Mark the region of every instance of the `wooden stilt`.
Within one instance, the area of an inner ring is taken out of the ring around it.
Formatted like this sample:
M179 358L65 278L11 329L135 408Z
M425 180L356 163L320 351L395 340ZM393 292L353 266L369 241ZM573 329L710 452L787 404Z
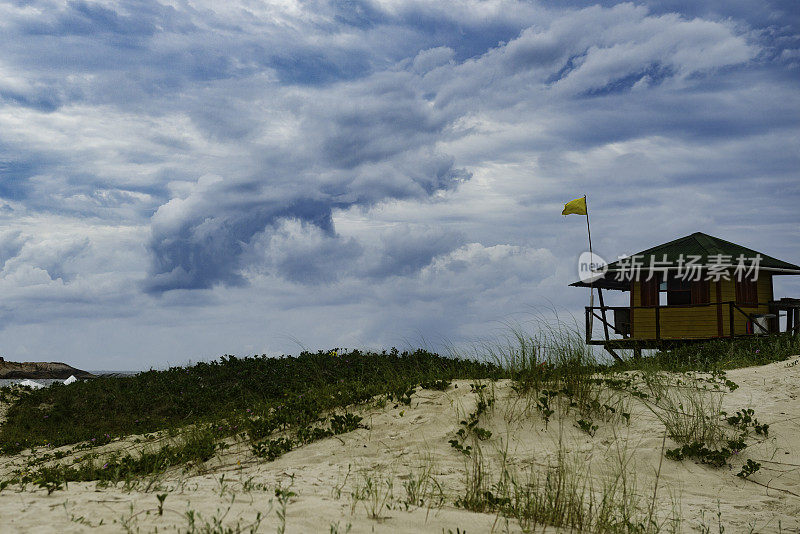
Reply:
M619 363L623 363L623 359L609 346L605 343L604 346L605 350L611 354Z
M609 336L608 323L606 313L606 309L604 303L602 288L598 287L598 294L601 311L603 326L604 328L605 338L607 341L611 338Z

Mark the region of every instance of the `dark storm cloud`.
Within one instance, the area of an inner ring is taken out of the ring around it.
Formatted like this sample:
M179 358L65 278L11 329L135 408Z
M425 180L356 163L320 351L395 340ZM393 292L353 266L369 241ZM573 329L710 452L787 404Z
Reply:
M161 207L153 217L152 236L149 246L154 257L148 291L156 293L174 289L209 288L217 284L240 285L246 282L241 273L248 263L262 260L249 253L257 240L274 231L284 221L296 221L318 228L322 238L331 240L313 257L300 261L307 253L281 249L286 258L277 262L278 272L291 280L313 283L330 279L332 273L313 264L324 264L339 243L332 220L333 208L367 207L387 198L424 198L433 192L454 186L463 176L452 167L452 159L416 151L412 157L404 154L394 160L394 169L389 165L377 165L358 148L350 148L350 164L348 168L355 176L335 171L319 177L313 175L304 182L298 179L275 196L271 196L271 179L248 184L232 183L222 178L210 178L201 181L187 199L174 199ZM345 252L356 256L360 249L351 245ZM363 160L367 169L357 169L353 162ZM292 179L279 175L271 177L277 182ZM315 196L307 196L310 188L317 189Z
M160 292L172 289L208 289L218 282L230 285L243 285L245 281L240 272L243 267L241 260L253 237L265 231L267 227L286 219L297 220L315 226L328 235L333 235L330 206L304 199L285 204L236 202L232 204L211 206L217 195L223 196L230 193L221 191L222 183L216 182L219 186L209 188L197 193L199 197L177 202L173 201L161 207L153 219L153 236L149 245L154 257L150 280L146 286L149 292Z
M31 34L51 35L56 36L83 35L97 35L110 34L116 37L135 36L150 36L157 32L152 10L148 10L146 3L120 2L113 10L93 2L77 1L67 2L65 9L46 14L43 18L36 21L30 21L23 26L23 30ZM53 18L48 19L48 15Z
M380 279L390 276L406 276L415 274L430 264L434 259L451 253L456 249L464 245L466 241L465 236L457 233L449 232L439 229L414 229L406 227L391 231L382 236L382 248L377 265L370 266L367 271L367 275Z
M707 18L717 20L731 18L744 21L753 26L792 25L797 26L797 14L796 4L791 0L766 0L762 1L746 0L708 0L701 2L697 2L690 0L648 0L640 3L647 6L649 11L656 14L671 13L680 13L688 18ZM598 5L609 7L619 4L619 2L602 0L544 0L541 4L556 8L582 8Z
M155 217L150 245L154 259L148 291L156 293L172 289L209 288L217 284L238 285L246 282L240 272L253 257L249 250L262 233L273 231L283 220L295 220L315 226L336 243L336 234L332 219L333 209L366 208L390 199L425 199L437 192L450 189L468 178L468 173L455 167L454 159L432 148L454 118L432 107L417 87L419 77L401 70L376 75L329 90L307 89L301 102L302 113L298 122L298 144L279 150L266 146L267 157L255 156L262 170L259 174L241 177L222 176L196 188L188 199L176 199L161 207ZM282 249L293 259L277 263L278 272L290 279L313 283L330 278L331 273L315 268L307 261L301 269L297 256Z

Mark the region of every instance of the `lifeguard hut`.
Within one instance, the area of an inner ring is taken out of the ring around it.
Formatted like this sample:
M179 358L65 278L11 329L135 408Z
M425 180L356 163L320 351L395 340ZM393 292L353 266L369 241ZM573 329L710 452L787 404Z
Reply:
M587 344L600 345L618 359L615 349L633 349L635 354L640 354L642 349L664 349L675 345L719 338L776 334L781 332L781 323L785 324L783 332L800 333L800 299L783 298L776 300L773 291L773 276L800 275L800 267L734 243L698 232L617 260L596 271L591 278L570 284L579 287L592 287L598 289L599 305L585 308ZM629 292L629 306L605 306L603 290ZM592 330L593 318L602 323L603 337L595 340Z

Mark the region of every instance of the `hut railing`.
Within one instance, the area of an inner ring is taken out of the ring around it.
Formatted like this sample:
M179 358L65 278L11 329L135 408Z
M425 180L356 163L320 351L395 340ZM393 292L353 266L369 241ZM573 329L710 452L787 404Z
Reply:
M654 310L655 330L655 341L662 341L661 309L668 309L718 307L728 307L728 327L727 332L721 332L722 336L709 336L709 338L716 337L733 337L760 334L780 333L780 311L786 311L786 326L785 333L800 334L800 299L782 299L778 301L772 301L765 303L753 303L743 304L731 301L679 305L655 306L599 306L585 307L586 343L605 341L593 339L592 319L598 319L603 326L606 341L632 339L641 339L631 335L629 326L619 325L609 319L607 312L613 312L614 317L618 315L617 311L627 311L635 317L635 310ZM766 328L759 323L753 320L754 312L742 308L758 308L768 307L769 313L775 315L772 323L773 327ZM753 326L753 333L736 334L736 318L741 316L745 317ZM622 337L612 339L609 335L610 331Z

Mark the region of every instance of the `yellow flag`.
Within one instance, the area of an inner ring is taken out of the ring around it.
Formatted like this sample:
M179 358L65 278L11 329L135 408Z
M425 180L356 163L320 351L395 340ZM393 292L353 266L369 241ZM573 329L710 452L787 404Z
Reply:
M587 214L586 201L585 196L566 203L564 208L562 212L562 215L574 214L585 215Z

